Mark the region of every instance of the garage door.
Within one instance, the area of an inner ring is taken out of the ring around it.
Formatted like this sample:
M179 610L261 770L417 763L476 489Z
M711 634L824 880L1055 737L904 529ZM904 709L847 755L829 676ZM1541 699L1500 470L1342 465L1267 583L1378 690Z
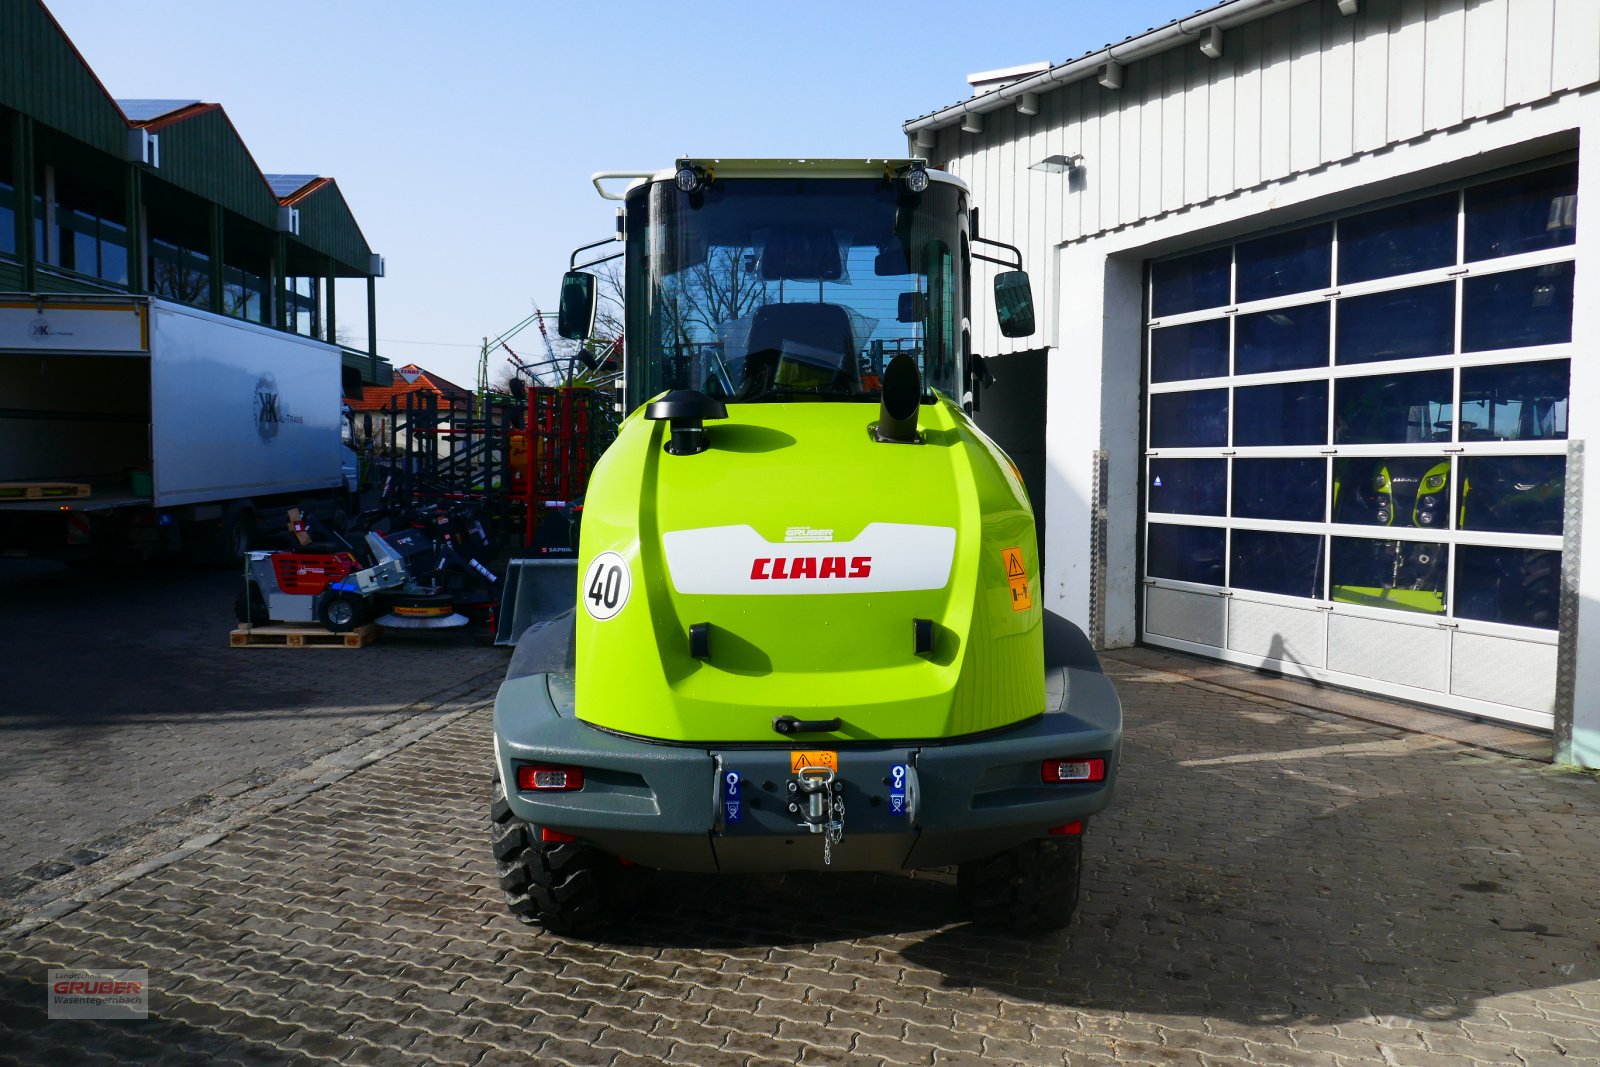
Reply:
M1552 725L1566 476L1576 217L1576 161L1563 161L1148 264L1142 636L1145 641L1534 726Z

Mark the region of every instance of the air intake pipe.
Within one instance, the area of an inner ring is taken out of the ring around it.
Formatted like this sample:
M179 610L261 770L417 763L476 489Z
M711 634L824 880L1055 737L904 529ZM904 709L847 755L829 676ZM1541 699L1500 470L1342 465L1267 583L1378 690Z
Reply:
M920 372L914 359L904 352L895 356L886 369L881 379L881 398L879 419L874 427L874 438L883 443L919 444L920 440L917 429L921 394Z

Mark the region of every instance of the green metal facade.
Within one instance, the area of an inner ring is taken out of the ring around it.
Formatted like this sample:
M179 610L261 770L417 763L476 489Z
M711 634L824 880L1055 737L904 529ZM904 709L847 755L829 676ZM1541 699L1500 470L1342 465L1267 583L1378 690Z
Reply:
M120 111L48 12L35 0L0 0L0 104L95 148L120 157L125 152L128 126Z
M146 180L164 181L222 207L269 230L276 225L278 201L272 193L250 153L221 108L212 106L169 122L157 121L146 127L159 136L161 164L157 171L146 173Z
M141 249L144 239L164 235L210 256L210 310L222 310L223 263L259 273L270 260L277 264L274 303L284 302L284 278L313 277L324 290L324 328L330 335L336 322L331 279L370 278L372 251L337 186L330 179L300 198L279 199L223 109L215 104L195 104L143 122L129 120L39 0L0 0L0 132L12 173L0 177L12 183L17 228L14 257L0 254L0 290L49 292L112 291L153 292ZM34 196L43 194L45 167L53 167L56 179L102 190L121 190L122 207L108 215L127 227L128 265L126 283L45 262L44 249L31 249L31 228L25 224ZM159 162L153 167L129 160L129 140L140 127L159 140ZM368 381L389 382L388 364L369 351L358 360ZM299 211L299 233L286 235L278 230L281 206ZM280 309L267 324L290 329L294 324Z

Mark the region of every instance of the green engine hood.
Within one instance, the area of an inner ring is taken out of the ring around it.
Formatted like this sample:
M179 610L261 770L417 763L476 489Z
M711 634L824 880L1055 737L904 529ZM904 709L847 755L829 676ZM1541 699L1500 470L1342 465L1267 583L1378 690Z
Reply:
M1039 715L1044 709L1042 634L1037 547L1032 513L1014 466L952 403L921 405L922 445L877 443L869 432L878 407L862 403L729 404L729 420L708 423L710 449L688 457L665 453L666 424L632 416L596 467L584 506L576 637L576 712L580 719L610 730L672 742L786 742L771 726L775 717L842 720L837 732L804 735L795 747L854 741L941 739L994 729ZM916 653L913 620L933 621L933 651ZM691 655L690 628L708 623L709 656Z

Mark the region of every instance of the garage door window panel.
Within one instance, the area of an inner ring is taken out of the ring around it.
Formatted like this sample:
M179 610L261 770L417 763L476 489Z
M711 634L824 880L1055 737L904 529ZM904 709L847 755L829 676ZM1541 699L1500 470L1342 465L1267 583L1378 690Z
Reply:
M1158 513L1221 516L1225 514L1227 494L1227 461L1223 459L1150 459L1149 464L1150 475L1147 496L1149 511Z
M1460 439L1464 441L1504 441L1565 440L1567 436L1570 386L1570 360L1554 360L1495 366L1466 368L1462 370Z
M1448 193L1443 195L1338 220L1338 282L1343 285L1452 266L1457 262L1459 193Z
M1540 650L1539 664L1553 662L1561 584L1576 289L1576 165L1540 167L1493 181L1464 182L1422 197L1284 232L1271 232L1151 267L1144 573L1154 584L1189 584L1188 602L1203 603L1229 632L1264 604L1320 621L1331 678L1384 691L1429 691L1447 706L1490 716L1506 704L1511 722L1548 718L1553 681L1511 652L1489 652L1493 643ZM1247 651L1217 635L1151 626L1144 631L1156 644L1179 640L1235 662L1255 662L1267 645ZM1487 672L1509 681L1493 693L1471 679Z
M1467 278L1465 282L1461 333L1463 353L1569 343L1572 338L1574 263L1570 261Z
M1436 530L1449 528L1452 468L1450 458L1433 456L1342 458L1334 461L1334 488L1333 521L1337 523Z
M1239 529L1231 533L1230 587L1289 596L1321 599L1323 595L1323 561L1325 540L1322 536Z
M1238 458L1233 461L1232 494L1232 517L1237 518L1280 521L1321 522L1325 519L1327 489L1327 461L1320 458Z
M1443 543L1342 537L1332 537L1331 542L1330 595L1333 602L1347 604L1443 616L1447 603L1447 547Z
M1455 614L1459 617L1488 622L1553 630L1557 629L1561 552L1482 546L1461 546L1457 549Z
M1573 163L1466 189L1465 198L1465 260L1471 262L1575 244L1577 200L1577 163Z
M1154 448L1173 447L1219 447L1227 444L1228 422L1228 392L1225 388L1156 394L1151 396L1150 413L1150 446Z
M1338 380L1335 391L1335 444L1395 444L1449 441L1452 431L1454 375L1449 370L1406 374L1355 377Z
M1566 458L1558 455L1513 455L1509 456L1471 456L1461 459L1462 479L1458 524L1464 531L1556 536L1563 534Z
M1339 304L1335 361L1341 365L1444 355L1454 352L1456 288L1454 281L1340 299Z
M1326 301L1313 304L1272 310L1237 316L1236 329L1235 373L1240 375L1328 366L1330 311Z
M1151 314L1156 318L1227 305L1230 301L1232 261L1232 248L1221 248L1155 264L1151 268Z
M1245 387L1234 390L1235 410L1233 443L1238 446L1288 446L1325 445L1328 441L1328 381L1319 380Z
M1236 300L1241 303L1328 288L1331 278L1333 228L1331 222L1241 243L1236 248Z
M1152 577L1221 587L1224 583L1225 545L1226 531L1219 527L1196 527L1165 523L1150 523L1148 527L1146 573Z
M1215 319L1151 330L1151 381L1165 382L1228 376L1229 370L1229 324L1227 319Z

